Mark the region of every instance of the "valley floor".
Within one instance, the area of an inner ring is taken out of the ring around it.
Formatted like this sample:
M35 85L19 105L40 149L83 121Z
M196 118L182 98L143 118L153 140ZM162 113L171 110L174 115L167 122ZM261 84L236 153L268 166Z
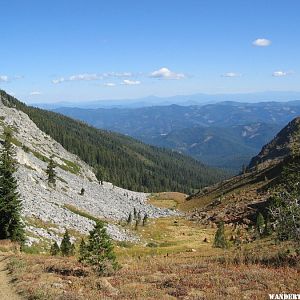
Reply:
M296 293L300 291L299 268L291 263L279 267L274 258L282 246L287 249L288 245L276 245L271 238L256 241L245 245L240 248L233 246L228 250L216 249L212 245L215 228L206 228L186 219L172 217L153 220L145 227L140 227L139 232L143 238L143 244L135 245L123 242L116 244L116 252L122 268L112 276L100 278L89 268L78 263L75 258L52 257L44 255L32 255L26 254L9 256L9 267L17 288L27 299L79 299L190 299L269 299L268 293Z

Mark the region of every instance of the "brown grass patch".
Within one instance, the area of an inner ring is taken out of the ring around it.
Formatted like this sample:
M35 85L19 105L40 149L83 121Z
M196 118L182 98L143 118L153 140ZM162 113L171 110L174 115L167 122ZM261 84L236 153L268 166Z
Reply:
M187 195L182 193L176 192L164 192L160 193L154 194L148 199L148 203L149 203L157 207L174 209L178 209L180 205L186 201L186 199Z
M219 299L267 299L269 293L296 293L300 291L299 272L299 266L287 263L281 260L283 264L274 264L273 258L281 259L277 254L287 250L291 245L287 243L276 245L271 238L260 240L244 245L240 248L231 248L227 250L212 248L213 235L216 229L205 228L182 218L163 218L152 222L140 231L144 241L143 245L133 245L129 247L116 246L116 250L118 258L122 268L110 277L102 278L97 276L90 267L79 264L75 258L67 258L32 255L23 255L16 257L11 257L10 269L16 281L18 289L23 291L24 295L30 299L86 299L114 299L118 300L129 299ZM151 242L156 243L157 247L153 248L146 246ZM203 241L203 237L208 237L209 243Z

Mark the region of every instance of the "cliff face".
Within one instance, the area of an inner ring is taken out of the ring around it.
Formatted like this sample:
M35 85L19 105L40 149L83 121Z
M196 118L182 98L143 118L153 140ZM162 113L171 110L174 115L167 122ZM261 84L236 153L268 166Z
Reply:
M122 228L111 223L125 218L135 209L141 212L142 216L147 213L149 217L154 218L178 213L173 211L154 207L146 202L147 194L134 192L117 187L108 182L104 182L103 185L99 184L91 168L77 157L66 150L49 136L37 128L27 115L14 108L9 108L2 103L7 100L0 97L0 143L3 138L3 132L5 128L10 127L13 133L18 169L16 176L18 180L19 190L23 204L23 214L30 237L29 244L42 238L59 241L64 228L69 228L84 234L91 230L94 221L90 218L82 216L78 211L84 211L92 216L111 221L107 226L109 234L116 240L136 240L137 238ZM45 172L49 159L52 155L56 163L57 179L55 188L49 186L47 182L47 176ZM50 228L38 225L37 219L46 224L51 224ZM80 195L81 188L85 189L84 195Z
M272 141L264 146L261 151L257 156L253 157L249 165L249 168L255 167L258 164L262 164L272 163L272 161L277 162L292 154L299 149L300 145L300 117L297 117L292 121L278 133Z

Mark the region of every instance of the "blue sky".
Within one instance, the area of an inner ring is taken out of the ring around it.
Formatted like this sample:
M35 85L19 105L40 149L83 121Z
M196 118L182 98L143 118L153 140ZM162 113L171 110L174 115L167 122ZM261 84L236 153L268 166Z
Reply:
M236 93L266 91L300 91L300 0L232 0L220 1L208 0L112 0L108 1L92 0L79 1L53 0L0 0L1 13L0 24L0 87L27 102L85 101L104 99L138 98L150 95L165 96L200 93Z

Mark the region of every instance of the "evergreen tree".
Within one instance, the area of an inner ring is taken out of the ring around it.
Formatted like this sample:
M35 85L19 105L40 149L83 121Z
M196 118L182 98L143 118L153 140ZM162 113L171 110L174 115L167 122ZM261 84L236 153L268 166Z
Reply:
M214 247L219 248L223 248L223 249L228 247L228 243L225 236L224 226L224 222L220 222L218 225L218 228L215 235L214 242Z
M74 247L71 242L69 233L67 229L66 228L61 244L60 248L62 256L69 256L73 255L74 251Z
M137 218L135 221L135 230L139 230L138 229L139 222Z
M133 214L129 213L127 221L127 224L130 225L132 221L132 215Z
M50 254L53 256L55 256L59 254L60 253L60 249L59 246L56 241L51 245L50 252Z
M275 229L277 236L278 240L289 240L293 241L300 246L300 206L299 193L294 191L292 192L283 191L274 196L272 200L272 204L270 208L270 212L276 229Z
M141 214L140 210L137 215L137 219L138 225L140 224L142 220Z
M96 170L95 174L97 179L98 179L99 184L103 185L103 181L105 176L105 172L103 168L99 166Z
M46 170L46 174L48 175L48 184L51 185L55 186L56 182L56 173L55 169L56 165L53 159L53 156L51 156L51 157Z
M81 259L81 261L93 265L99 274L109 273L110 270L117 270L118 264L116 260L116 256L113 250L113 245L109 236L106 231L103 221L97 221L94 228L90 233L89 238L87 243L85 247L84 255Z
M299 200L300 192L300 160L299 149L295 149L293 156L284 168L281 177L281 181L274 194L271 198L271 204L269 208L270 215L272 218L278 240L290 240L296 243L300 248L300 198Z
M22 244L25 240L24 225L21 219L21 213L22 205L19 194L17 191L17 181L14 175L17 169L15 158L14 159L15 154L12 143L12 136L11 131L4 131L5 139L3 145L3 147L0 152L0 239L10 239L14 241L20 242Z
M265 221L263 215L259 212L257 216L256 223L256 227L257 231L260 236L263 234L265 226Z
M268 236L272 234L272 230L270 222L268 216L265 221L264 231L263 232L263 236Z
M134 220L138 219L137 218L137 211L135 207L134 209L133 216Z
M147 223L148 219L148 215L146 214L145 213L142 224L144 227Z
M83 187L80 192L80 195L83 196L85 192L85 189Z
M79 248L79 261L81 262L85 261L85 260L87 256L87 249L86 244L84 239L82 237L81 242Z

